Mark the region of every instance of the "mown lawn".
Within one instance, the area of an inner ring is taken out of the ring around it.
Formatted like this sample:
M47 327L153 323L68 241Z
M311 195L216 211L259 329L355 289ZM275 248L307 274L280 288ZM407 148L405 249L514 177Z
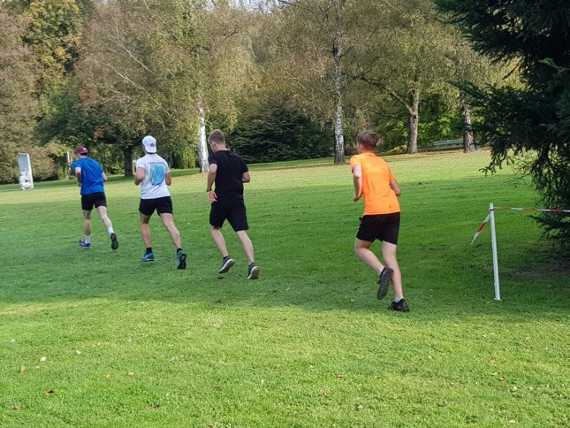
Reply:
M173 251L166 234L154 219L155 264L141 265L142 248L137 221L138 193L131 181L114 180L107 187L110 212L122 245L112 254L102 225L95 223L93 249L83 252L77 246L81 225L78 189L71 183L40 183L34 191L21 192L8 185L0 190L0 426L192 426L203 427L426 426L570 426L570 270L549 257L550 246L540 239L540 230L528 216L500 212L497 217L504 301L494 303L488 230L473 248L468 244L490 201L507 206L533 206L537 200L529 184L506 172L487 178L478 171L489 161L487 154L442 153L389 158L403 188L400 257L411 313L399 315L386 310L388 302L375 300L375 276L356 260L351 250L361 206L352 202L349 169L315 162L256 167L247 194L252 237L263 272L259 282L245 280L246 262L229 230L225 232L238 265L223 279L217 278L218 256L210 240L204 178L198 174L177 177L172 189L176 215L190 258L189 271L175 271Z

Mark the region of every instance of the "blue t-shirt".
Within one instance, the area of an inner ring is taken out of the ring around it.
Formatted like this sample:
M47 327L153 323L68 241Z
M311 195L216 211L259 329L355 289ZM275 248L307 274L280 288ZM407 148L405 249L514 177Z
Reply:
M81 195L87 195L95 193L104 192L103 170L100 164L96 160L86 157L74 161L71 165L71 168L74 173L77 167L81 168Z

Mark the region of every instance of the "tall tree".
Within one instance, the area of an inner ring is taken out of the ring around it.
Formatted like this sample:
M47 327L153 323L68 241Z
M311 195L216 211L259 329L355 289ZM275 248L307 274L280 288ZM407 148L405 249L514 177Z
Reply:
M292 81L293 85L297 85L296 95L309 109L327 111L335 129L335 164L344 163L345 150L344 133L344 99L346 91L345 59L346 53L350 48L350 41L348 35L354 1L346 0L278 0L282 6L281 14L283 31L279 39L280 49L286 64L280 63L282 69ZM317 93L322 96L314 98Z
M91 141L115 145L122 149L125 175L132 175L131 161L135 147L146 133L154 133L162 143L162 147L184 153L193 150L189 142L195 138L196 111L194 100L196 80L192 67L199 45L190 46L191 40L199 40L194 35L196 30L186 21L192 17L194 3L175 0L164 1L150 0L136 4L128 1L118 0L107 2L98 6L86 30L83 55L77 66L78 92L67 98L73 103L79 103L80 119L62 114L53 114L45 127L54 133L46 133L47 137L57 137L68 141L74 138L72 130L78 123L83 123L82 129L89 131ZM67 121L70 126L61 126L62 121ZM62 107L59 111L70 110Z
M258 80L256 67L254 63L250 31L253 25L253 21L258 18L258 13L243 6L237 7L225 2L216 2L214 7L202 9L200 16L200 31L202 35L202 45L204 49L200 51L195 64L198 77L198 97L196 101L201 125L200 130L199 153L202 172L208 171L207 147L205 138L205 130L208 114L212 122L229 132L235 126L240 108L239 103L246 96L250 89L255 87Z
M451 19L472 41L476 49L498 60L520 60L521 77L525 83L525 87L482 87L472 86L470 90L475 106L484 117L479 132L483 141L489 143L492 149L492 161L489 169L494 170L514 156L527 152L534 154L528 163L528 171L532 176L545 204L551 207L570 207L570 115L570 5L564 1L536 0L519 0L492 2L485 0L473 0L469 2L457 0L438 0L439 7L450 15ZM567 215L544 215L541 220L546 227L547 235L558 239L565 247L570 247L570 222Z
M430 0L402 0L382 1L367 1L359 3L361 10L361 24L355 29L357 39L349 62L351 66L350 75L385 93L404 108L408 117L408 154L416 153L418 149L418 128L420 120L420 107L421 97L432 91L441 91L449 76L449 68L446 54L450 44L449 30L440 22Z
M37 112L37 103L34 92L35 75L37 71L37 65L30 50L22 44L21 38L24 31L24 26L21 18L8 14L0 5L0 182L12 181L16 177L15 160L17 152L32 143L35 116Z
M30 0L28 8L23 12L28 19L29 24L24 35L24 40L34 53L41 68L41 72L38 77L38 93L42 94L51 84L58 83L64 76L72 70L79 57L79 51L81 32L83 22L80 4L75 0Z

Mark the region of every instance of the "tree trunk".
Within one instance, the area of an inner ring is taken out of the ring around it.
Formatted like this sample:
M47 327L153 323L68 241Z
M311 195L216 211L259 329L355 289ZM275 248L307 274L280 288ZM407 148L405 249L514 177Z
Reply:
M409 113L408 126L409 130L408 153L413 154L417 153L418 149L418 135L419 113L419 107L420 95L419 90L415 89L411 92L410 98L411 104L408 109Z
M472 127L471 112L471 107L465 99L464 95L462 93L461 98L461 111L463 119L463 138L464 152L467 153L472 152L476 150L473 131Z
M209 170L208 152L206 136L205 113L202 102L200 101L198 106L199 118L199 137L198 152L201 172L206 174Z
M343 115L343 102L342 98L343 86L343 75L341 59L342 57L342 48L340 38L337 36L334 44L333 51L335 67L335 83L336 101L335 124L335 164L343 164L345 159L344 158L345 153L344 144Z
M123 148L124 166L124 173L125 177L132 177L133 175L133 167L132 163L133 159L133 146L130 146L130 145Z

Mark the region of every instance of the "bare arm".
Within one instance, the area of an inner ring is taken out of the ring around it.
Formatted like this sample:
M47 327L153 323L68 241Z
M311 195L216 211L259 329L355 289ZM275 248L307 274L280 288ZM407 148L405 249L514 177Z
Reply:
M353 167L352 171L353 175L354 193L354 197L353 199L355 202L359 200L362 196L362 173L361 166L357 164Z
M172 175L170 171L168 171L166 175L165 180L166 183L169 187L172 183Z
M145 169L141 167L137 167L136 170L135 174L134 183L136 185L138 185L144 180L145 176Z
M108 178L104 172L102 174L103 181L107 182L108 180Z
M247 171L242 174L242 182L245 183L249 183L251 181L251 177L249 172Z
M401 193L401 190L395 178L392 178L390 182L390 186L396 195L397 196L399 197Z
M77 180L77 184L80 185L81 185L81 169L80 167L76 167L74 173L75 171L75 176Z
M212 186L214 185L217 173L218 166L214 163L213 163L209 165L209 170L207 178L207 186L208 198L210 202L215 202L217 201L217 197L216 193L212 190Z

